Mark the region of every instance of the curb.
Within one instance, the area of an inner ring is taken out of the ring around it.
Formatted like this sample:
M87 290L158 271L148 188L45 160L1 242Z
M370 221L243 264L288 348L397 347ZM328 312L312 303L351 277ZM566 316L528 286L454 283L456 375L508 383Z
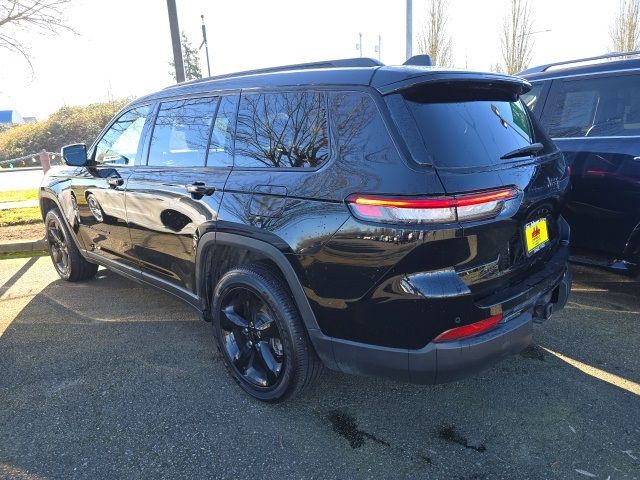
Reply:
M39 239L37 240L17 240L4 242L0 243L0 254L5 253L32 252L46 250L47 248L47 243L45 239Z

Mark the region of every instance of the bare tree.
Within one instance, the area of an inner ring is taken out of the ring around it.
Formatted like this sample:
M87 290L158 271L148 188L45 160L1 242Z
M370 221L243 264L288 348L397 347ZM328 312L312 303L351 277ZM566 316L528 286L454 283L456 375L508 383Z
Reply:
M23 56L27 62L31 65L28 49L25 43L24 34L35 31L44 34L55 34L63 30L74 31L64 23L63 12L65 8L72 0L0 0L0 47Z
M452 40L450 35L448 35L446 30L449 4L449 0L429 0L427 6L423 28L417 39L419 52L430 56L433 64L437 66L452 66L453 62L452 53Z
M510 9L504 19L501 37L502 59L502 65L507 74L514 74L525 69L531 60L533 49L533 41L531 38L533 24L529 0L509 0L510 5Z
M610 33L613 51L633 51L640 50L640 0L620 0L619 11L611 28Z

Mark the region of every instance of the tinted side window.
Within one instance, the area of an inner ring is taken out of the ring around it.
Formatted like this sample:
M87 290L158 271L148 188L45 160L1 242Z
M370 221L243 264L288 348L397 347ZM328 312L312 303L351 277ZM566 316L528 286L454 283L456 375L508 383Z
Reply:
M360 162L364 160L372 162L386 162L391 155L396 155L396 150L380 114L373 100L369 95L358 92L341 92L331 94L331 103L332 123L337 131L339 156L348 164Z
M154 128L149 151L148 165L178 167L204 166L211 124L218 102L218 98L208 99L192 99L166 102L161 104Z
M542 120L549 132L550 136L558 138L573 137L627 136L640 135L640 90L638 86L640 76L634 75L612 77L563 80L557 80L553 82L548 103Z
M532 112L536 112L538 105L538 100L544 86L544 83L533 84L530 91L520 96L522 100Z
M328 149L326 98L325 94L320 92L292 92L288 93L242 94L238 115L235 145L235 167L315 168L327 160L329 154Z
M237 96L225 96L220 98L220 104L217 112L212 131L207 161L206 165L216 167L233 165L233 151L234 139L235 119L237 107Z
M133 165L135 161L140 139L146 119L150 111L151 106L141 106L128 111L121 115L110 127L99 142L96 147L94 159L97 164L104 164Z

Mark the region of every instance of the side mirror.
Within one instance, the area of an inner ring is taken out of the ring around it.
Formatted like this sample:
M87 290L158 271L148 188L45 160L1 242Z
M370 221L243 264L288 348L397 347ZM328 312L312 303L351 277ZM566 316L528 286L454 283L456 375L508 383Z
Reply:
M67 165L80 167L86 165L88 161L87 156L87 150L85 144L73 144L62 147L61 151L61 155Z

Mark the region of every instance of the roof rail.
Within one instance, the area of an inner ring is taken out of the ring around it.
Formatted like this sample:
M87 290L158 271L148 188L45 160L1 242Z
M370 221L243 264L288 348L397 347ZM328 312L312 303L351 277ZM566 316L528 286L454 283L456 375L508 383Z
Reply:
M243 76L294 70L311 69L336 68L357 67L371 67L384 66L383 62L367 57L358 57L354 58L330 60L273 67L243 71L220 75L202 78L170 86L165 88L173 88L180 85L198 83L210 80L215 80Z
M539 73L547 71L551 67L566 65L585 62L599 60L622 57L640 55L640 51L626 51L624 52L612 52L607 54L579 59L557 62L539 66L533 67L518 73L518 75L525 74Z

